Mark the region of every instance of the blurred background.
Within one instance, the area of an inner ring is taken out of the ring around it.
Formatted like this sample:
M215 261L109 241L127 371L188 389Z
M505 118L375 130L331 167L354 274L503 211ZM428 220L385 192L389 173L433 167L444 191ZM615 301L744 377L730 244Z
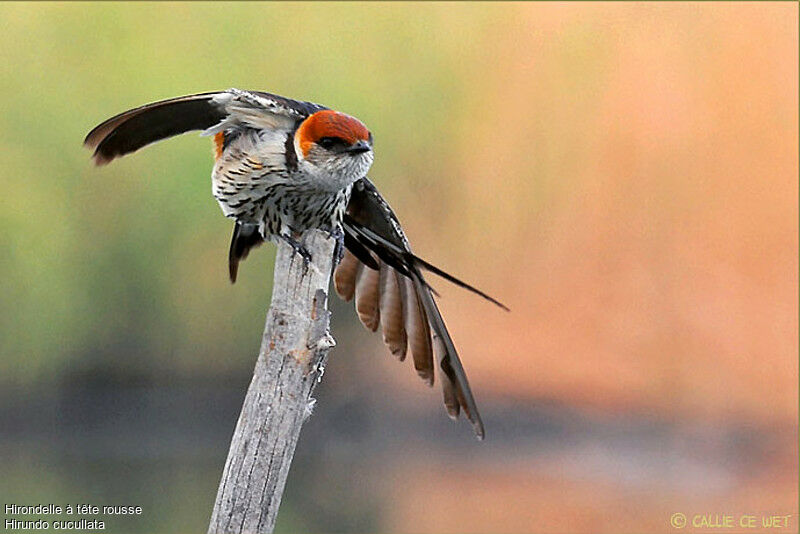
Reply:
M210 194L211 143L189 133L98 169L81 142L93 125L130 107L173 96L232 87L263 90L327 105L360 117L375 134L377 158L370 174L397 211L418 254L506 302L511 314L437 280L441 306L464 362L487 427L486 442L475 442L468 424L446 418L438 386L430 390L356 321L352 305L333 299L333 333L338 342L317 395L317 410L303 430L277 526L278 532L513 533L668 532L671 513L793 515L785 532L798 529L798 9L796 3L386 4L13 3L0 5L0 139L4 154L0 222L0 501L19 504L83 502L143 506L142 516L106 519L107 532L205 532L232 433L255 361L271 289L274 249L262 246L243 264L237 285L228 283L226 262L231 226Z

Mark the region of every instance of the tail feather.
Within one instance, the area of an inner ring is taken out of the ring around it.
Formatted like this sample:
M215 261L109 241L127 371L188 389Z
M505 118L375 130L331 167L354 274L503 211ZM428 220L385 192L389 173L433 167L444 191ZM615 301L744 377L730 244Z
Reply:
M371 269L363 265L360 265L356 279L355 297L356 299L356 309L359 317L362 323L373 332L377 330L380 320L379 297L379 287L380 275L379 271Z
M445 346L438 334L433 334L433 340L434 352L437 358L438 363L443 372L440 375L440 380L442 387L444 403L449 416L454 420L458 418L460 411L460 402L456 393L455 378L447 360L449 357Z
M345 222L352 227L353 232L361 237L360 245L365 247L368 243L375 253L382 259L407 276L411 276L411 270L407 268L409 264L433 273L445 279L458 286L478 295L506 311L511 311L504 304L480 290L433 265L414 254L409 250L394 243L357 222L345 216ZM428 284L424 282L429 289L434 290Z
M381 281L380 292L380 311L383 339L391 353L401 361L405 358L407 347L407 335L404 325L404 309L399 277L398 273L383 263L380 270Z
M423 276L422 270L432 272L473 292L506 309L503 305L493 298L414 255L394 213L368 179L364 178L355 184L343 223L347 253L335 273L335 283L338 293L346 298L351 297L355 268L369 272L374 268L365 264L365 259L380 264L373 272L380 275L379 292L379 319L385 342L392 353L402 360L407 350L411 352L416 370L425 381L432 385L434 377L434 354L446 410L450 418L457 418L462 410L471 423L478 438L483 439L485 433L483 423L458 354L434 298L435 293ZM359 316L366 327L375 330L374 316L363 314L359 309Z
M420 298L418 283L408 278L403 278L405 288L404 299L405 325L408 337L408 342L412 355L414 366L418 374L429 386L433 386L434 380L433 355L430 334L430 325Z
M452 384L460 405L464 410L466 417L473 425L474 431L479 439L484 439L485 430L469 385L467 377L453 342L450 336L440 312L431 293L423 289L421 282L417 282L418 288L418 294L421 298L422 305L425 310L432 327L442 344L443 354L440 367ZM447 405L448 393L445 389L445 402Z
M263 239L256 225L250 225L242 224L237 222L234 228L229 251L229 276L232 284L236 282L239 263L247 257L251 249L263 243Z
M360 264L358 259L349 250L345 250L341 260L334 273L334 286L337 293L340 297L346 301L352 300L355 293L356 279Z

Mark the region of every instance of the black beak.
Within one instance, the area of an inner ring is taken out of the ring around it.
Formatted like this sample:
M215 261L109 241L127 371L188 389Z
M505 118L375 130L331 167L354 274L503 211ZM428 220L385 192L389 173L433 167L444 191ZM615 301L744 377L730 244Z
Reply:
M371 147L369 143L363 140L359 140L347 148L346 151L347 152L354 155L370 151Z

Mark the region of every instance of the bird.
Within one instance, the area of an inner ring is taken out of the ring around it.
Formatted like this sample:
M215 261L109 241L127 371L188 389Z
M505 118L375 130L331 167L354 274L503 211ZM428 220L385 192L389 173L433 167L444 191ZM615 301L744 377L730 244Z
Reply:
M302 244L302 234L311 229L323 230L336 240L333 277L335 292L346 301L355 300L355 308L362 325L375 333L380 327L383 339L390 352L402 362L410 351L417 374L432 387L436 365L447 414L455 421L462 410L479 440L485 437L485 429L461 361L433 295L438 295L422 275L425 270L472 292L508 311L501 302L415 255L395 213L367 175L374 159L373 135L359 119L322 105L280 96L269 92L232 89L194 94L154 102L125 111L102 122L88 133L83 144L93 151L93 160L98 167L157 141L195 130L213 139L212 193L225 216L235 221L228 254L229 278L235 284L240 264L254 248L266 242L287 242L308 266L312 258Z

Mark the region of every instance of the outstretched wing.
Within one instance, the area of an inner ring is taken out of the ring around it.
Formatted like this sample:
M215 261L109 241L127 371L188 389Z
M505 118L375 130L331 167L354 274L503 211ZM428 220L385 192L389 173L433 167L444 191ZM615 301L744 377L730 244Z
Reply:
M337 293L346 300L354 299L360 321L369 329L375 332L380 326L384 340L390 351L402 361L410 348L416 372L431 386L434 382L434 357L435 355L446 408L449 415L455 420L462 408L480 440L484 435L484 428L464 370L455 347L433 296L433 291L423 277L422 270L429 270L507 309L494 299L415 256L411 251L408 241L392 209L369 180L365 178L355 183L343 223L347 251L334 273L334 283Z
M225 91L204 93L174 98L145 105L122 113L105 121L93 129L85 139L84 144L94 150L94 159L99 166L154 142L193 130L202 130L209 135L227 129L240 127L293 129L296 123L325 107L317 104L289 99L268 93L230 89Z

